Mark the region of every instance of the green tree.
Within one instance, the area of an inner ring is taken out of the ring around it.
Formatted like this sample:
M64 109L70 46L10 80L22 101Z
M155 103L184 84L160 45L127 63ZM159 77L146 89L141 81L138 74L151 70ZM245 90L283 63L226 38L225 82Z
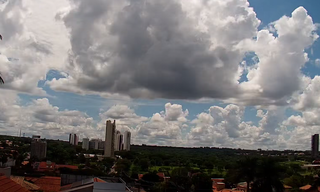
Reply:
M115 170L119 173L124 172L122 171L127 172L130 170L131 165L131 161L126 159L120 159L116 164Z
M80 163L86 163L86 159L84 155L84 154L81 153L81 155L80 153L78 158Z
M93 158L92 159L91 158L92 162L97 162L98 160L98 158L96 154L95 154Z
M1 156L0 160L1 159L2 166L3 165L8 161L8 155L6 153L2 153L0 156Z
M256 178L252 186L252 192L282 192L284 191L284 187L281 181L280 180L280 173L284 170L275 160L270 158L266 158L259 161L259 163L257 166L256 174Z
M201 173L202 174L197 174L192 177L192 183L194 191L195 192L212 192L212 183L211 179L207 174Z
M25 159L26 159L27 155L27 153L22 153L18 154L18 155L16 159L16 166L18 166L18 168Z
M176 168L171 171L170 180L171 181L178 186L179 186L178 190L181 191L189 191L189 190L191 187L191 180L189 176L188 175L188 170L185 168Z
M133 178L137 178L137 176L140 172L141 168L139 166L133 165L131 169L131 177Z
M298 188L305 185L306 183L303 182L305 181L304 177L299 174L296 174L289 177L290 178L285 178L283 181L283 183L290 186L294 188Z
M112 167L114 164L114 159L112 158L107 158L109 157L102 159L103 160L98 163L98 165L103 169L101 170L106 170L104 171L109 172Z
M247 183L247 192L250 190L250 183L254 181L256 174L256 170L258 159L256 158L248 157L244 159L239 161L237 166L238 168L235 173L235 180L239 180L238 181L242 179Z
M154 184L155 185L151 188L150 192L162 192L167 191L166 188L167 188L166 183L160 182L162 183L158 183Z
M149 159L143 158L145 159L141 159L138 163L139 166L141 167L142 171L148 171L149 165L150 167Z

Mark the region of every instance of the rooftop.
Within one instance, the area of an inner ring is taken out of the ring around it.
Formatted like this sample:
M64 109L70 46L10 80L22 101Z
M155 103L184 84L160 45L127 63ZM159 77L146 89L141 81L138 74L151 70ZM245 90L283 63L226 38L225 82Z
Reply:
M22 186L29 190L39 190L40 188L40 187L36 185L25 180L24 177L15 176L11 176L10 179Z
M61 179L60 177L55 177L46 176L42 177L38 177L40 178L32 177L25 177L25 180L30 182L40 187L40 190L43 190L43 192L56 192L60 191Z
M13 181L5 176L0 176L0 183L1 189L0 187L0 192L29 192L29 190L28 190L17 183Z
M68 168L73 170L77 170L78 168L78 166L72 165L56 165L56 167L57 169L62 168Z
M91 178L76 182L72 183L73 184L66 185L62 187L61 186L61 191L68 191L72 190L86 187L91 186L93 186L94 183L121 183L125 184L125 183L122 179L118 178L108 177L99 178L95 177L96 178Z

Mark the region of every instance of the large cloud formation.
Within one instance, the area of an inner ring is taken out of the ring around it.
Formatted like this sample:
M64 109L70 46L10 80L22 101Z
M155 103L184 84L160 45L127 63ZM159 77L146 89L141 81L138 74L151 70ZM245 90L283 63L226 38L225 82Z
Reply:
M270 25L269 29L257 30L260 22L246 0L231 0L191 1L169 0L162 1L150 0L107 0L101 0L83 1L71 1L72 5L68 12L59 13L59 17L70 31L71 50L66 78L55 80L49 83L53 89L63 91L87 92L121 94L136 98L198 99L203 98L210 98L229 99L234 102L257 105L264 104L285 104L290 96L301 87L301 68L308 59L305 51L318 37L315 32L316 26L304 8L300 7L294 10L291 17L284 16ZM259 60L254 66L248 66L244 67L241 63L248 52L254 52ZM241 75L247 76L247 81L240 81Z

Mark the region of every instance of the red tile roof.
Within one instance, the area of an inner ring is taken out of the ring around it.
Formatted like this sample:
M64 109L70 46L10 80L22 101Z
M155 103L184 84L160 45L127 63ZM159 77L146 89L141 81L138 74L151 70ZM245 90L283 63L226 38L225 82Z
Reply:
M17 183L23 187L25 187L27 189L32 191L33 190L39 190L40 188L40 187L25 180L24 181L24 177L14 176L10 176L10 179Z
M307 190L311 188L313 186L309 185L306 185L299 188L301 190Z
M292 187L287 185L283 185L285 189L292 189Z
M49 164L46 163L48 162L40 162L38 167L38 171L47 171L54 170L56 165L54 162L52 162Z
M243 192L243 190L239 190L227 189L223 189L219 191L218 191L215 189L214 188L213 192Z
M161 178L164 179L165 175L164 173L160 172L156 174Z
M41 188L39 189L42 190L45 192L56 192L60 191L61 179L60 177L54 177L47 176L43 177L37 178L28 177L24 178L28 181L32 182Z
M94 182L106 183L107 182L103 180L96 177L94 178Z
M5 176L0 176L0 192L29 192L29 190L28 190L15 182Z
M78 166L72 165L56 165L56 167L57 169L62 168L68 168L73 170L77 170L78 168Z

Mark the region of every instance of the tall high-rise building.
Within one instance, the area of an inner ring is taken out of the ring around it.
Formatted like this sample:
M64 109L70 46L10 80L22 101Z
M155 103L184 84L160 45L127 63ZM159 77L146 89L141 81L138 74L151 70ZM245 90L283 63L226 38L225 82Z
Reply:
M70 132L69 137L69 143L72 145L78 145L78 136L75 134L71 134Z
M319 134L314 134L313 136L312 134L311 145L311 151L312 157L317 157L319 152Z
M89 138L83 138L82 143L82 149L84 149L88 150L89 148Z
M41 160L45 158L46 158L47 146L47 145L46 141L41 141L40 136L32 136L31 147L31 157L35 157L39 160Z
M106 123L105 140L104 156L107 157L114 157L114 152L115 146L114 148L115 136L115 127L116 129L115 119L113 123L112 124L110 120L109 119Z
M120 144L119 146L121 132L117 130L116 131L115 135L115 139L114 150L116 151L120 151Z
M126 131L124 135L124 150L130 151L131 139L131 132L127 131Z
M119 133L121 134L117 135L118 139L117 140L116 146L117 144L117 149L118 151L122 151L123 149L123 134Z

